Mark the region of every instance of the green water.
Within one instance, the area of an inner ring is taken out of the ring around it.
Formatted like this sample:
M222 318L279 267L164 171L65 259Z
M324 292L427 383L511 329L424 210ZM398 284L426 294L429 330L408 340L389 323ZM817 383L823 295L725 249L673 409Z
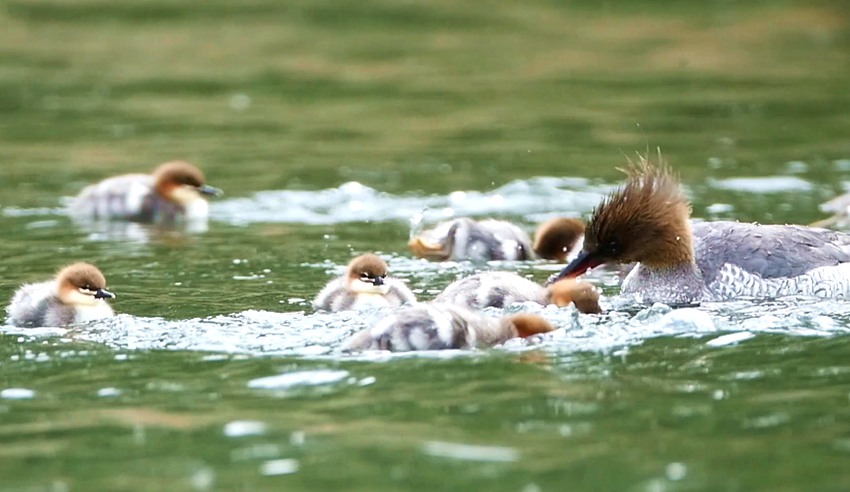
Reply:
M24 0L0 4L0 299L7 299L21 282L44 279L64 263L84 259L100 265L117 297L112 306L125 315L101 344L79 331L42 336L0 334L0 389L25 388L24 399L0 398L0 491L127 490L587 490L849 490L850 444L850 314L842 302L777 310L755 306L710 312L718 332L698 336L685 330L629 334L628 314L570 325L575 342L437 358L353 359L326 353L280 355L279 342L317 331L325 318L273 318L310 312L307 300L357 252L380 251L425 298L465 271L420 266L407 260L407 220L329 221L329 225L256 219L240 225L213 217L206 234L151 230L144 241L93 233L54 210L85 185L115 173L149 170L162 161L181 158L197 163L230 200L248 197L243 213L252 213L253 194L264 190L326 190L354 180L387 195L387 214L405 197L443 196L456 190L485 191L540 175L586 177L590 187L616 183L626 156L659 146L689 189L697 217L805 224L822 217L816 205L842 191L850 157L850 11L842 2L501 2L160 1ZM317 378L327 371L347 371L339 380L268 390L251 387L252 381L285 373ZM797 178L798 182L775 192L723 185L729 177ZM132 347L119 332L122 326L163 329L161 339ZM204 350L215 340L197 319L221 315L228 330L219 350ZM720 334L750 331L753 338L714 347L706 342ZM362 320L334 317L327 330L344 335ZM250 308L266 314L267 324L236 317ZM512 217L530 227L529 210ZM238 344L241 322L250 351Z

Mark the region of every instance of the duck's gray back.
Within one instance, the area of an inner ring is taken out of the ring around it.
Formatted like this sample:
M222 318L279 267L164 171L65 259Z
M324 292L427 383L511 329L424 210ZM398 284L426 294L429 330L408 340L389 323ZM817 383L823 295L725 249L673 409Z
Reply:
M742 296L757 297L776 297L784 295L814 295L826 297L846 296L850 290L850 235L830 230L790 225L762 225L732 222L707 222L693 224L695 257L707 289L705 299L725 299Z

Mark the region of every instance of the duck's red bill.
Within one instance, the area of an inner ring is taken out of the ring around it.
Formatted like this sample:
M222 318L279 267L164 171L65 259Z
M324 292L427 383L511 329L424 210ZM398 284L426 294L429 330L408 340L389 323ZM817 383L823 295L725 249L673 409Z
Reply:
M563 279L578 277L590 269L600 265L604 262L598 258L583 250L576 258L565 267L562 271L548 279L547 285Z

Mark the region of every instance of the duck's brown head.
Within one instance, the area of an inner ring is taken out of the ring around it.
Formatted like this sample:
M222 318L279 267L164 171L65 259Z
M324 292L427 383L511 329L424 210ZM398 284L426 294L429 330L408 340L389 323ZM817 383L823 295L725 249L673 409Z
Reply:
M599 305L599 293L593 285L587 282L579 282L574 279L568 278L556 282L548 286L549 296L549 301L559 307L565 307L572 303L580 313L595 314L603 312Z
M196 200L201 199L202 195L211 195L216 196L222 194L220 189L205 184L205 179L201 170L195 166L185 161L172 161L160 165L154 172L155 186L159 195L166 199L184 205Z
M585 224L580 220L572 218L552 218L539 225L535 234L533 248L534 251L540 258L562 262L565 262L568 254L582 237L585 231Z
M114 294L106 290L106 281L104 276L98 268L88 263L79 262L67 266L58 272L56 277L58 286L59 297L65 304L88 305L96 304L100 299L115 298Z
M348 266L347 276L349 285L352 291L359 293L380 294L384 294L389 290L389 286L385 282L388 271L387 263L375 254L363 254L353 259Z
M516 336L524 338L534 335L550 332L556 329L553 325L543 318L537 315L529 314L519 314L508 317L506 321L511 325Z
M626 183L607 198L595 209L586 227L583 249L579 256L551 281L578 276L589 269L605 263L626 263L639 262L652 268L665 268L693 261L692 236L689 220L691 209L678 181L662 161L655 165L642 156L638 163L632 163L626 171L627 175Z

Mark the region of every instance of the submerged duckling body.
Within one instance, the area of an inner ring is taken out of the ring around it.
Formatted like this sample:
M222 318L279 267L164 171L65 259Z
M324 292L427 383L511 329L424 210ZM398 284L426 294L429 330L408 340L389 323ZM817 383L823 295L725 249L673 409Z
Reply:
M769 298L791 295L830 297L850 297L850 235L823 229L794 225L764 225L723 221L692 224L689 219L691 208L677 181L663 164L656 166L643 158L629 169L626 183L596 207L588 224L582 253L554 278L575 277L594 267L608 263L637 263L622 283L622 291L648 303L687 304L702 301L723 301L742 297Z
M454 304L474 309L483 309L489 307L502 308L514 303L534 302L544 306L551 304L564 307L573 303L581 313L600 313L599 294L593 286L586 282L578 282L573 279L566 279L545 287L515 273L509 272L482 272L458 280L450 284L435 298L434 302Z
M517 337L526 337L555 330L554 326L539 316L527 314L520 314L499 319L483 316L457 305L434 303L422 303L400 309L380 320L375 325L352 336L343 346L343 350L379 350L402 351L460 349L491 347Z
M217 188L207 185L203 174L195 165L182 161L175 161L165 163L156 168L152 175L138 174L129 174L112 177L87 187L76 197L71 206L71 213L76 216L94 219L124 220L149 223L172 223L181 221L206 220L209 213L209 205L204 197L222 193Z
M512 272L494 272L482 272L456 280L447 286L433 301L437 302L448 303L464 306L475 309L482 309L486 307L502 308L514 303L531 301L544 305L548 303L548 292L546 288L524 277Z
M353 259L349 264L345 275L330 281L319 293L314 301L315 308L329 311L360 310L374 308L403 305L416 302L415 296L403 281L388 276L388 266L381 258L373 254L364 254Z
M114 294L106 290L106 281L102 273L95 266L85 263L76 263L61 269L53 280L23 285L15 293L7 309L7 324L23 327L63 327L71 324L86 322L113 316L114 312L105 299L114 298Z
M532 256L531 241L527 234L519 227L507 221L490 219L478 221L468 218L460 218L440 223L411 240L409 244L411 249L416 256L434 261L450 261L471 260L476 261L505 260L509 261L530 259Z

